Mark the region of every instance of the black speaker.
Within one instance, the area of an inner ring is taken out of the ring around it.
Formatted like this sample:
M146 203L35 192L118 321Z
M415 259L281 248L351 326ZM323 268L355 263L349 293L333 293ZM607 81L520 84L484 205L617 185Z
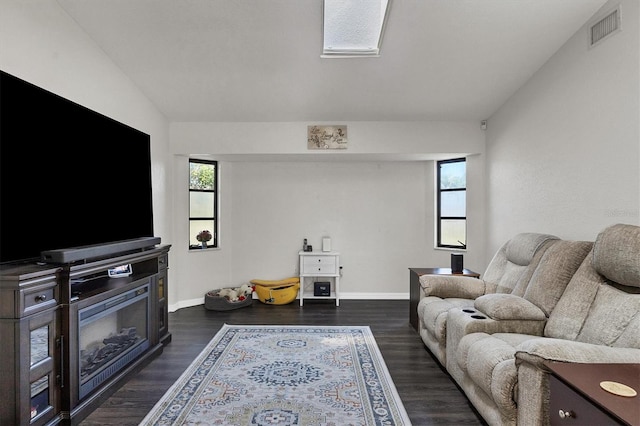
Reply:
M451 267L452 273L462 273L463 271L463 255L458 253L452 253L451 256Z
M314 282L314 296L330 296L330 282Z

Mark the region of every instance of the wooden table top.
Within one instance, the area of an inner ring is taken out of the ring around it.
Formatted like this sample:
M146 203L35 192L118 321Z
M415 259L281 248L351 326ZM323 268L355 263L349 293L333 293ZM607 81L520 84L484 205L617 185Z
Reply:
M467 269L463 269L462 273L453 273L451 268L447 268L441 267L443 268L408 268L414 272L418 275L450 275L461 276L480 277L480 274L471 270Z

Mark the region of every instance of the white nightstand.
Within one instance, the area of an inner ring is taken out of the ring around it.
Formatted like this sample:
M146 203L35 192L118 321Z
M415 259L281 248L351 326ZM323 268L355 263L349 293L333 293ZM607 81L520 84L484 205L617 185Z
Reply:
M336 306L339 306L339 285L340 273L339 252L309 252L299 251L300 273L300 291L299 296L300 302L300 306L303 306L304 299L335 299ZM330 285L330 294L327 296L314 296L314 284L317 280L310 278L328 278Z

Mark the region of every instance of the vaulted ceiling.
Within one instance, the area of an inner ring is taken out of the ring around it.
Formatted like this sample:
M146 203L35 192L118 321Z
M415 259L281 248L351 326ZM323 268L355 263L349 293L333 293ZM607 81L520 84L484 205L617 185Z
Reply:
M592 0L392 0L380 58L324 59L320 57L322 46L322 0L56 0L60 5L113 61L171 121L261 122L266 121L393 121L416 120L481 120L487 118L542 66L606 1Z

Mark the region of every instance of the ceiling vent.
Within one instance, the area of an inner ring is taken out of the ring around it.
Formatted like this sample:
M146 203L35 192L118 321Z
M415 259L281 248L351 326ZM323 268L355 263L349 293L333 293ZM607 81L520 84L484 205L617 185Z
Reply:
M607 14L607 15L590 26L589 37L589 46L592 47L606 39L620 30L620 9L619 7Z

